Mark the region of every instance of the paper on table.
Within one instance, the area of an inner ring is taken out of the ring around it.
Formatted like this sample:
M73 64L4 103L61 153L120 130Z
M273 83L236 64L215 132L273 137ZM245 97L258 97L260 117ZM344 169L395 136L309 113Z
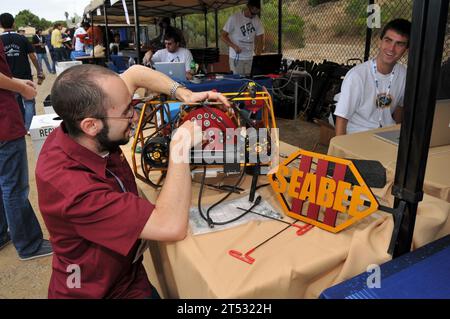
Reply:
M214 225L214 228L210 228L205 220L200 215L197 207L190 207L189 218L192 234L195 235L218 231L237 226L248 222L252 220L271 220L267 218L250 212L236 221L225 225ZM239 207L246 209L251 207L254 204L248 201L248 195L231 201L227 201L217 206L210 212L210 216L214 222L228 221L246 212L236 208ZM269 203L262 199L260 204L252 209L252 211L275 218L282 219L284 216L277 212ZM202 212L206 218L206 211L211 206L202 206ZM258 195L256 193L255 199Z

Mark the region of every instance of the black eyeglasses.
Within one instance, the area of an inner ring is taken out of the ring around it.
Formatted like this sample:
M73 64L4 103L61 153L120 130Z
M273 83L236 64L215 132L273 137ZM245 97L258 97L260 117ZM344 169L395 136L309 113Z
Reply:
M142 100L140 99L133 99L129 105L128 104L128 109L127 113L123 116L111 116L97 117L91 116L92 117L92 118L101 119L118 119L127 120L131 123L133 119L137 109L141 109L137 107L138 104L142 102ZM82 118L77 119L78 121L82 121L86 117Z
M118 119L127 120L131 123L134 117L136 111L135 104L134 106L131 102L130 107L130 108L125 115L126 116L113 116L97 117L97 119Z

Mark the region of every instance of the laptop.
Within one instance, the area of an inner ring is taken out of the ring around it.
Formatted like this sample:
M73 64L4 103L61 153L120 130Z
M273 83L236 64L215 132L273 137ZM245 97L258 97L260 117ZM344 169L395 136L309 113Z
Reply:
M432 132L430 142L430 147L434 147L446 145L450 145L450 98L445 100L440 100L436 101L436 106L434 115ZM386 131L374 133L374 136L384 141L395 145L399 145L400 135L400 129L395 129L397 130Z
M177 81L185 81L186 79L186 74L185 63L183 62L155 62L154 64L155 70L156 70L164 74Z
M258 55L253 57L251 72L250 77L258 77L263 76L269 74L278 74L280 71L282 56L282 54L266 54L262 55Z

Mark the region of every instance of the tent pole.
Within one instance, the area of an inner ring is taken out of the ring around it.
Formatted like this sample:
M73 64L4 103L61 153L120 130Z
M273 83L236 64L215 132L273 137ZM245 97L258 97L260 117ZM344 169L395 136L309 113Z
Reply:
M104 19L105 27L106 43L105 47L106 51L106 61L109 61L109 54L110 56L109 47L109 40L108 23L108 19L107 14L106 3L105 1L104 8Z
M394 222L399 225L398 236L391 241L391 246L395 243L393 254L394 258L409 252L411 248L418 204L423 199L423 187L436 101L436 96L441 65L449 4L449 0L421 1L415 0L413 6L412 27L411 31L404 105L404 114L401 129L394 183L392 193L395 197L394 208L396 208L401 204L405 204L405 209L399 218L394 218Z
M140 43L139 20L138 15L139 17L137 0L133 0L134 21L135 23L135 42L137 57L137 64L140 64Z
M366 37L365 46L364 61L366 61L369 59L370 53L371 42L372 34L372 28L368 25L366 29ZM373 5L374 4L374 0L369 0L368 3L369 5ZM370 14L372 13L368 13L368 17Z
M282 0L278 0L278 54L282 54L282 20L283 16L282 7Z
M205 8L204 15L204 19L205 35L205 48L209 47L208 46L208 35L207 24L208 26L207 21L207 11Z

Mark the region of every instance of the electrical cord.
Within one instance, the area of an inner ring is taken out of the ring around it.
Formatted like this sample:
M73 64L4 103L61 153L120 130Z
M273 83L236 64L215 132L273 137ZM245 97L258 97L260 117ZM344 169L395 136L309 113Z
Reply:
M245 175L245 171L243 171L237 182L230 190L228 194L208 208L206 215L203 213L201 199L202 199L203 191L205 184L206 172L206 168L205 166L199 192L198 201L198 208L200 215L208 224L211 229L216 225L225 225L233 222L241 218L251 211L255 207L260 204L261 200L261 196L257 197L253 205L245 212L238 216L227 221L217 222L218 221L213 221L210 215L211 210L224 201L233 193L234 193L236 189L242 181Z

